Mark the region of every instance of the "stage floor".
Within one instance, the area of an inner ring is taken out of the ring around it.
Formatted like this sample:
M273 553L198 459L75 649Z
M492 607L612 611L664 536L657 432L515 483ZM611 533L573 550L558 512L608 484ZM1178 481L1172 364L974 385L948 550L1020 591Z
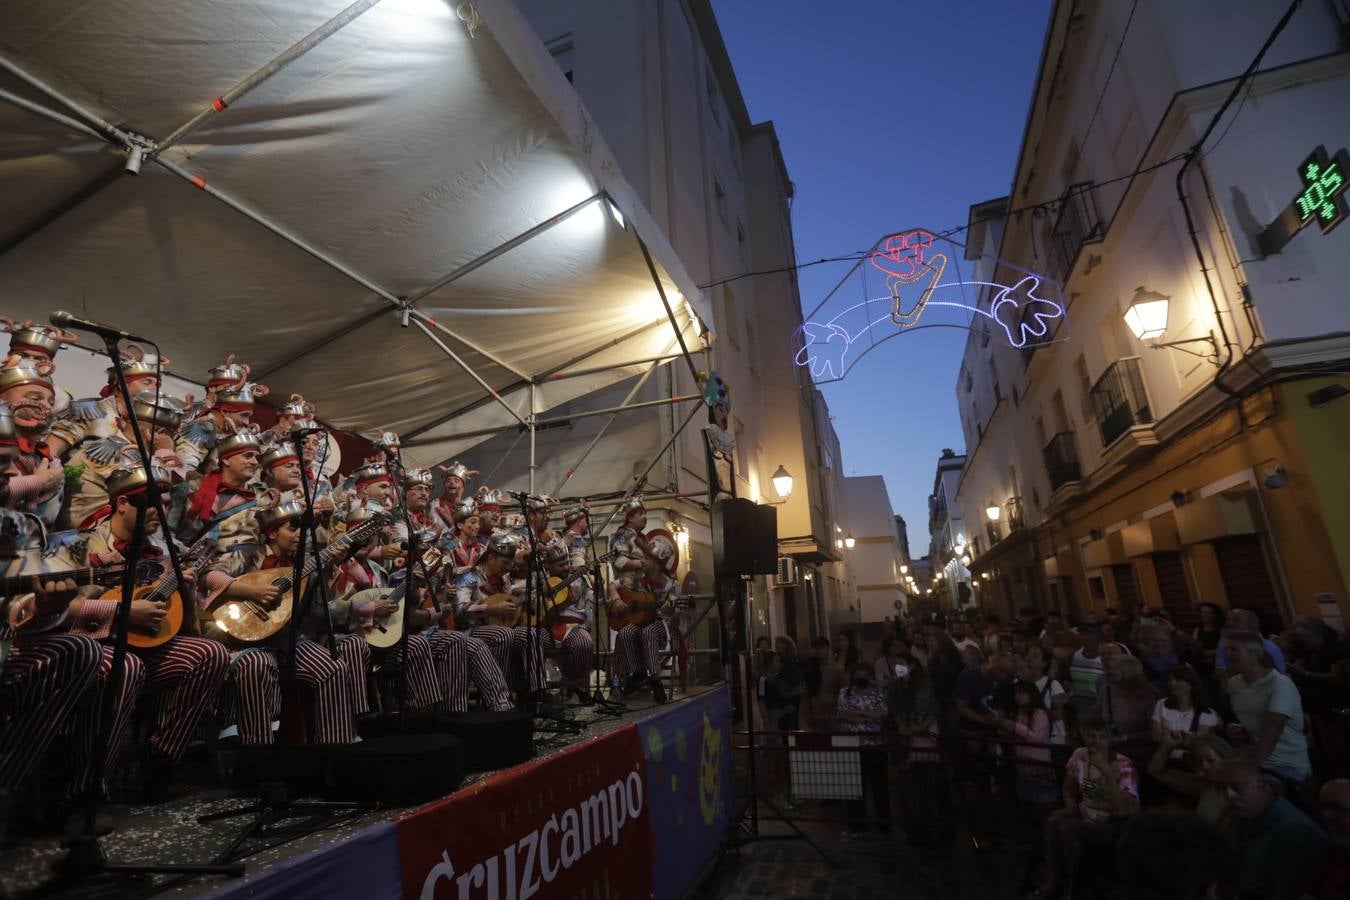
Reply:
M242 817L207 825L197 823L198 816L237 807L249 797L226 788L204 788L177 800L153 806L109 804L104 811L115 827L101 842L110 861L143 864L182 864L206 862L225 848L248 820ZM108 892L66 892L53 879L53 864L63 857L60 837L28 839L0 851L0 898L23 897L37 891L43 896L104 896L127 900L138 897L186 897L203 894L230 882L219 876L180 877L158 876L144 882L145 888L109 885ZM257 849L245 859L249 875L323 845L337 842L408 807L384 807L359 814L346 814L325 823L319 830L289 838L278 834L270 847L255 839L249 844ZM547 720L536 721L536 759L545 758L588 738L600 736L658 707L644 694L627 703L627 711L617 718L600 713L595 707L568 706L568 711L585 730L577 734L549 734ZM671 697L675 704L721 685L696 685ZM462 787L492 773L467 774ZM210 771L204 764L192 767L194 771Z

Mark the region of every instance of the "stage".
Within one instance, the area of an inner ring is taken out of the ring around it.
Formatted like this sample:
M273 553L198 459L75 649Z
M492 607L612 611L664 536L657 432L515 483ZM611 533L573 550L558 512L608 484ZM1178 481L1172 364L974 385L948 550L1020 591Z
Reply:
M557 897L678 897L720 843L732 820L730 693L725 685L695 686L663 706L634 701L620 718L602 716L594 707L569 709L585 730L578 735L551 735L546 720L536 722L536 759L499 772L471 773L452 795L419 807L396 807L338 815L311 833L270 838L273 847L254 842L244 878L156 878L141 891L134 887L95 895L119 897L337 897L516 897L505 888L536 882L539 898ZM106 810L116 829L102 841L111 861L162 864L204 862L228 845L245 819L200 825L197 817L240 805L240 793L215 787L157 806L109 805ZM62 856L59 837L27 840L0 851L0 896L25 896L51 883L51 865ZM197 771L210 771L202 753ZM670 848L671 859L662 859L660 846ZM667 837L679 838L677 856ZM694 847L703 847L703 858L693 859Z

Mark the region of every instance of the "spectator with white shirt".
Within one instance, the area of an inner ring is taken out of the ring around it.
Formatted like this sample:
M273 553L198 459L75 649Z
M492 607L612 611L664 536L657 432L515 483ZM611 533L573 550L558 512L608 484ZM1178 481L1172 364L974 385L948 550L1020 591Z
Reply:
M1256 766L1298 783L1306 782L1312 773L1304 731L1304 717L1300 695L1292 680L1271 667L1263 645L1264 639L1257 632L1231 631L1226 634L1223 643L1232 672L1223 687L1238 723L1228 726L1228 736L1248 760Z
M1031 646L1025 656L1019 677L1031 683L1036 689L1037 701L1045 710L1049 720L1049 743L1058 746L1067 745L1067 729L1065 721L1065 712L1068 701L1068 694L1062 684L1050 675L1050 662L1044 650L1039 646Z
M1253 611L1242 609L1232 609L1227 615L1225 635L1235 632L1248 632L1259 636L1263 650L1269 659L1268 665L1281 674L1287 674L1286 661L1282 652L1276 643L1261 635L1259 620ZM1216 678L1221 685L1230 676L1235 667L1230 664L1225 641L1220 640L1215 659Z
M1210 732L1220 724L1218 715L1209 703L1200 677L1191 666L1184 664L1173 667L1166 675L1168 694L1157 702L1151 715L1153 740L1159 743L1169 736L1183 747L1197 735ZM1179 757L1185 755L1179 752L1173 755Z

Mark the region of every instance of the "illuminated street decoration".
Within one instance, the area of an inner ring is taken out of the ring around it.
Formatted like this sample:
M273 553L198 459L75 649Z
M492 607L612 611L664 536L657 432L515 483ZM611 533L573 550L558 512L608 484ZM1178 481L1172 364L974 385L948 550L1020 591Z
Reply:
M934 248L940 239L926 229L914 229L887 236L864 258L871 267L886 274L887 298L868 298L823 317L843 282L813 310L797 333L794 342L794 363L808 368L817 381L841 380L863 355L886 340L908 330L926 327L969 328L979 320L1017 349L1049 342L1055 322L1065 315L1056 281L997 260L991 260L995 276L1013 272L1012 284L979 280L941 280L949 265L959 254ZM942 308L965 310L965 322L934 320L938 312L925 312ZM866 269L854 268L863 277L866 292ZM962 245L946 240L956 249Z

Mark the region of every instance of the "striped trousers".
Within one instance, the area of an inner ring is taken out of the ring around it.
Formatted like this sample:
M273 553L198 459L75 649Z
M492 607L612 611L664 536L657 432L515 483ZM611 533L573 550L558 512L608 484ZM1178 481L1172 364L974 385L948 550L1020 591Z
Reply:
M355 701L352 696L353 682L346 659L333 660L327 648L303 637L296 645L296 676L298 681L313 690L315 726L313 743L351 743L356 736L353 718ZM279 661L281 652L275 648L251 648L237 655L232 664L232 673L238 693L238 712L237 719L240 741L244 744L266 744L272 741L271 722L280 716L281 700Z
M130 652L125 655L119 692L113 703L113 724L105 742L103 712L106 693L109 689L114 651L110 646L100 645L101 657L97 679L97 690L86 694L80 708L69 722L76 734L67 758L68 770L73 774L66 791L68 799L80 798L95 788L106 793L107 775L115 769L122 738L145 682L145 665L138 656ZM103 784L95 786L94 765L100 754L104 757Z
M166 691L158 725L149 740L150 746L165 758L177 762L185 751L197 724L203 714L213 709L227 673L229 662L229 651L217 641L194 637L175 637L158 648L131 651L143 663L145 671L145 691Z
M580 689L586 687L594 655L594 641L589 631L582 624L570 629L561 641L557 640L550 631L542 630L545 636L544 651L549 652L558 651L560 655L558 662L565 687Z
M627 676L643 671L653 676L659 674L663 655L667 645L666 621L659 618L646 626L626 625L617 633L615 669L620 676Z
M345 662L351 685L352 715L359 716L370 711L367 683L367 674L370 670L371 654L370 646L360 635L336 635L336 646L339 660ZM326 638L315 640L319 646L326 648Z
M422 634L408 634L406 643L409 662L406 667L406 706L411 709L426 709L440 704L445 697L444 682L439 676L431 642ZM375 650L377 658L398 663L402 656L399 645L395 645L385 650ZM402 673L396 673L394 678L403 678ZM370 646L362 639L358 638L363 645Z
M0 790L13 789L24 782L56 735L89 695L97 696L94 686L103 658L101 646L91 638L68 634L40 634L15 642L0 678Z
M471 631L472 636L483 641L495 657L502 672L506 674L509 684L518 692L531 693L545 689L546 677L543 662L543 645L541 640L530 639L528 627L520 626L513 628L497 625L475 626Z
M450 712L465 712L468 707L468 681L473 680L489 709L499 711L511 709L509 692L502 669L489 647L483 640L463 632L435 629L424 633L431 646L439 679L445 690L445 705Z

